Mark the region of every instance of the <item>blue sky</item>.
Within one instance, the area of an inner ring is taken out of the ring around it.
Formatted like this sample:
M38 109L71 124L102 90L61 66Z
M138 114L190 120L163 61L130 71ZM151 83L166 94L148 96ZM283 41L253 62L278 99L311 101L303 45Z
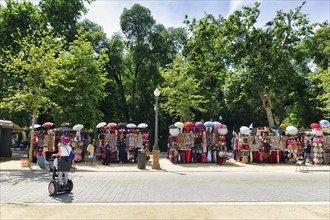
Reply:
M120 0L97 0L89 5L86 5L89 11L82 19L86 18L102 26L108 37L111 37L114 32L120 31L119 18L122 13L124 8L130 8L136 3L150 9L152 15L156 22L162 24L166 27L184 27L183 21L186 14L190 19L194 18L199 19L203 17L205 13L212 14L216 17L221 16L226 17L236 9L240 9L243 5L248 6L254 5L255 1L246 0L242 1L237 0L233 1L227 0L215 0L211 1L205 0L142 0L138 1ZM303 0L261 0L261 12L258 24L261 26L274 17L277 10L289 11L290 9L294 9L302 4ZM329 19L330 15L330 5L329 0L307 0L307 2L303 8L302 11L307 14L312 22L322 22Z

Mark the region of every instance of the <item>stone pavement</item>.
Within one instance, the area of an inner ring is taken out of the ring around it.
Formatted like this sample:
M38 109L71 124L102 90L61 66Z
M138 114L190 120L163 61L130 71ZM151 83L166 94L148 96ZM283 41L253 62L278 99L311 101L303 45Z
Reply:
M211 163L196 163L174 164L169 161L162 152L160 160L160 164L161 170L155 170L151 168L152 163L152 159L147 162L146 169L141 170L137 168L137 163L126 163L122 164L116 163L110 163L110 166L105 166L99 161L94 160L92 164L88 163L80 162L82 163L76 163L77 168L76 172L80 172L84 171L91 172L95 172L99 171L104 172L143 172L147 171L154 172L174 172L178 171L195 172L280 172L305 171L314 172L321 171L326 172L330 172L330 165L318 165L306 164L306 167L300 167L295 164L272 164L260 163L246 164L239 162L234 161L233 159L227 160L227 162L222 166ZM0 159L0 171L42 171L37 164L31 163L31 168L23 167L21 165L20 154L13 159Z

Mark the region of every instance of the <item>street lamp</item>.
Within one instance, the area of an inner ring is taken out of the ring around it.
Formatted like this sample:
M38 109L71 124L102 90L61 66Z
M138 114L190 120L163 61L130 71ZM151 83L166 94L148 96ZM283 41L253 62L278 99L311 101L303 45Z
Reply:
M155 99L156 99L155 112L155 137L154 148L155 150L159 150L158 143L158 103L159 99L160 91L157 87L154 91Z
M220 123L222 120L222 116L220 114L219 119Z
M154 95L156 100L155 111L155 140L153 150L153 163L152 168L155 169L160 169L159 159L160 157L160 151L158 145L158 109L158 103L159 99L160 91L157 87L154 91Z

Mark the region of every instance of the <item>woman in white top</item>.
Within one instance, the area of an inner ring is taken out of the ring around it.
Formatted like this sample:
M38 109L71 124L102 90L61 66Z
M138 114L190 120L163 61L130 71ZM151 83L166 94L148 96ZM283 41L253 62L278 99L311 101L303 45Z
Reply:
M70 140L68 137L62 136L61 136L60 140L62 143L63 144L59 147L58 152L57 154L53 154L53 156L59 156L58 165L58 180L60 187L63 187L63 172L65 176L64 185L67 185L68 181L68 176L71 166L71 161L69 156L71 152L72 149L71 148L69 145Z

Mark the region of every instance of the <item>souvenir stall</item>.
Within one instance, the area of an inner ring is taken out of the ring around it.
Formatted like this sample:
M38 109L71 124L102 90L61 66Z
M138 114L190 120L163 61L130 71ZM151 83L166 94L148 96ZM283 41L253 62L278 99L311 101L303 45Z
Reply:
M322 120L318 123L321 125L323 134L323 148L324 164L330 164L330 135L329 128L330 130L330 125L329 121L325 120Z
M177 138L180 133L180 129L176 127L174 126L176 125L170 125L169 128L169 135L170 133L168 140L168 159L170 159L172 163L176 164L178 161L177 162L178 156L178 149Z
M85 127L81 124L75 124L77 125L73 126L72 130L75 131L73 140L76 144L75 155L75 159L74 157L75 162L81 162L83 160L84 156L83 142L82 137L82 129Z
M241 150L242 160L243 163L249 163L250 161L250 152L251 152L249 144L250 142L250 135L251 131L250 128L246 127L247 126L243 126L240 128L239 137L239 149Z
M127 155L127 161L130 162L136 162L137 160L137 154L139 148L140 150L143 146L140 144L143 142L139 141L138 143L138 136L136 130L137 126L135 124L131 123L130 123L126 125L127 131L126 137ZM139 142L139 146L138 144Z
M118 144L117 137L117 124L113 122L111 122L106 125L107 140L110 147L110 162L117 162L118 160L118 155L117 142Z
M200 122L193 123L193 122L180 123L182 122L177 122L169 127L168 150L168 159L171 159L171 162L176 163L190 163L194 162L209 163L214 163L223 164L226 158L226 140L225 136L228 132L227 127L219 122L214 122L208 121L204 123Z
M192 157L191 162L201 162L201 158L203 150L202 148L202 144L203 136L205 129L205 127L203 122L196 122L195 124L195 128L194 133L195 131L194 138L194 145L192 149L191 148Z
M298 130L296 127L292 126L288 126L286 129L287 141L287 147L284 152L284 156L285 162L292 164L296 163L299 157L299 149L298 134Z
M226 161L227 155L226 150L227 152L226 141L226 136L228 132L227 126L223 124L220 124L220 126L215 126L217 127L216 129L219 135L218 138L218 143L217 156L216 163L221 165Z
M202 148L202 155L201 162L204 163L208 162L208 163L216 161L216 159L214 156L214 151L213 147L216 142L217 144L217 138L215 133L214 132L214 122L208 121L204 123L205 129L204 133L203 131Z
M185 123L184 124L184 136L185 142L183 150L183 155L182 153L181 158L184 157L184 160L181 160L186 163L191 163L192 159L192 150L194 146L194 134L195 126L193 122L187 122Z
M148 125L145 123L139 123L137 127L137 145L138 149L144 149L146 151L146 155L147 161L150 157L150 152L149 145L150 147L149 140L149 136Z

